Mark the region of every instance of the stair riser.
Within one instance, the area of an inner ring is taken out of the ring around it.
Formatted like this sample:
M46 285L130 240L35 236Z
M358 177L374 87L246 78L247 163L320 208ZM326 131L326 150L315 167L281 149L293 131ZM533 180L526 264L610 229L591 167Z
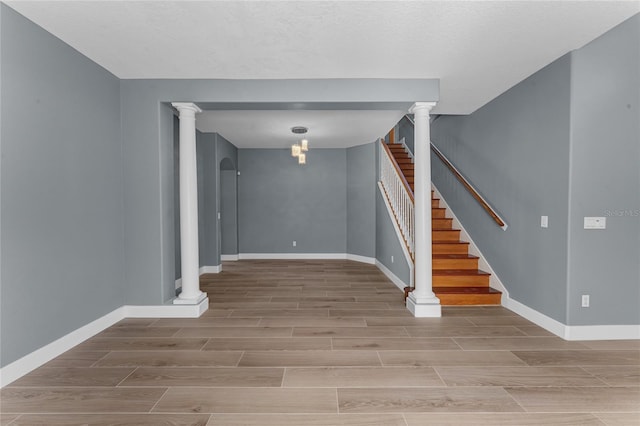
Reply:
M467 254L469 245L467 244L460 244L454 243L448 244L434 244L432 247L432 252L435 254Z
M450 223L443 222L443 223L436 222L432 221L432 229L435 230L452 230L452 227Z
M432 277L433 287L489 287L489 275L480 275L458 276L441 276L435 275Z
M501 305L501 294L475 295L459 294L438 294L436 291L436 296L440 299L441 305L448 306L477 305Z
M473 258L471 259L432 259L432 269L436 270L457 269L469 269L478 270L478 259Z
M432 218L445 218L446 214L446 213L445 209L440 208L436 209L432 208Z
M432 241L459 241L460 235L460 230L432 230Z
M434 208L438 208L439 206L440 201L436 199L432 199L431 202L431 207Z

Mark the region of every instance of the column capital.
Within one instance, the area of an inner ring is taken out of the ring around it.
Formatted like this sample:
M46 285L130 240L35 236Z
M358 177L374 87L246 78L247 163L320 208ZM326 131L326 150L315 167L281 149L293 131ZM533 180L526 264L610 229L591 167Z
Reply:
M436 106L436 102L415 102L409 109L409 113L411 113L415 114L419 112L424 112L428 115L432 108Z
M180 113L180 114L192 112L195 116L196 113L201 113L202 111L195 103L187 102L172 102L172 106L177 109Z

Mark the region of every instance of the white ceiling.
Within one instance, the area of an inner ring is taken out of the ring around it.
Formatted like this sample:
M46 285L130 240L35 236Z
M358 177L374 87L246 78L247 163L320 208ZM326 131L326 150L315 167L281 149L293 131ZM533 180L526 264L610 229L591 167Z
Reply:
M318 148L337 148L354 146L372 142L385 135L404 115L404 111L319 111L300 110L296 111L213 111L198 115L197 126L203 132L219 132L239 148L286 148L299 141L302 137L291 132L292 127L301 125L309 129L305 136L309 141L311 149Z
M586 44L640 10L640 1L264 1L5 1L8 5L121 78L313 79L332 78L438 78L441 83L440 102L433 112L437 114L469 114L558 57ZM218 121L218 131L237 144L252 143L250 138L234 140L231 135L245 132L247 113L240 111L224 113L216 111L209 114L225 116L226 120L208 117L199 120L199 128ZM297 115L290 111L270 114L262 110L251 115L265 124L264 130L253 125L257 135L276 127L265 118L271 114L288 132L288 123ZM397 112L389 112L383 121L375 112L351 113L363 119L357 125L366 128L366 114L372 126L396 116ZM323 113L316 119L328 126L343 115ZM337 140L340 136L336 133L327 140Z

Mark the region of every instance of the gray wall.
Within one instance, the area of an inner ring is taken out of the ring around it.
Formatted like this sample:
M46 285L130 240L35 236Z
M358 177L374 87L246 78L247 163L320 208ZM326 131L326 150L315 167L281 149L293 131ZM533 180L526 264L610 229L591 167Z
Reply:
M509 291L510 297L563 323L566 319L567 230L569 165L570 59L569 54L536 73L469 116L442 116L432 125L432 140L506 220L510 227L503 232L437 158L432 156L433 181ZM549 229L540 228L540 215L549 215Z
M510 225L507 231L501 231L436 159L432 158L434 182L508 289L512 298L565 324L574 325L640 324L640 230L638 210L640 206L640 138L638 106L640 102L639 38L640 16L636 16L584 47L561 58L525 80L471 115L462 117L441 116L432 126L432 139L438 146L498 210ZM604 231L583 231L583 216L608 216L608 229ZM591 295L591 308L580 308L581 294ZM549 215L549 229L540 228L540 215Z
M0 228L1 262L0 317L2 339L0 365L5 366L13 361L114 310L123 304L123 190L118 79L68 46L2 4L1 10L1 142L1 198Z
M234 170L221 170L220 177L220 207L221 217L220 221L221 233L221 254L230 255L238 255L238 238L237 215L237 172Z
M239 249L241 253L346 253L347 194L346 189L346 149L317 149L308 153L306 165L300 166L287 149L240 149L238 153L239 169L241 174L238 178L238 215ZM291 246L295 239L297 247Z
M377 142L367 144L346 149L347 187L347 253L371 258L375 258L376 250L376 194L376 152Z
M640 174L640 14L572 54L571 93L571 159L569 223L568 325L599 324L640 324ZM584 216L607 216L607 229L603 231L583 230ZM591 308L580 308L581 294L590 294Z
M415 99L430 101L437 100L439 89L437 80L349 79L321 80L121 80L121 95L122 138L124 161L125 283L125 304L155 304L167 302L175 291L175 264L173 134L170 130L173 120L173 114L168 101L190 101L214 105L268 105L284 108L296 106L372 109L407 109Z

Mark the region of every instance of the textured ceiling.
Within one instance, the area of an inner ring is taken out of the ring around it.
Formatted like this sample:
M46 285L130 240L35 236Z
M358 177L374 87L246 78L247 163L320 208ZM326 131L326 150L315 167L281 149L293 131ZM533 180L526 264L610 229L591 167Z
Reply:
M397 1L19 1L4 2L122 79L162 78L275 79L380 78L440 78L440 100L433 114L468 114L559 57L586 44L640 10L640 1ZM371 126L380 118L371 116ZM398 113L389 112L388 120Z

